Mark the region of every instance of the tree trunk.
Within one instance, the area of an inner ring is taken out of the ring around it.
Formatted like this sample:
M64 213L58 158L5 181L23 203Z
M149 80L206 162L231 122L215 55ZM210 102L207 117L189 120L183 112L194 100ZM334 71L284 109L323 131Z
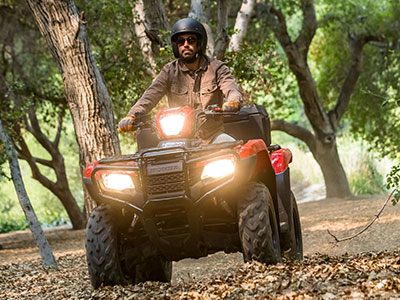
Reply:
M237 15L234 28L234 33L232 36L229 46L229 51L239 51L243 38L246 34L249 21L255 5L255 0L243 0L241 7Z
M335 197L340 198L346 197L351 194L349 186L346 175L338 154L337 149L336 140L332 143L327 144L317 140L316 145L317 143L316 149L313 153L313 155L320 167L324 178L326 193L327 198L331 198Z
M153 77L156 75L156 66L155 59L159 54L159 46L165 43L160 37L160 30L167 31L169 27L166 19L164 6L161 0L155 0L149 1L137 0L132 9L134 28L135 26L135 32L139 40L140 47L141 47L143 56L149 63L151 68L146 71Z
M57 267L57 263L53 254L50 246L45 236L35 213L29 199L23 182L19 165L17 155L10 138L3 127L2 121L0 119L0 139L3 143L8 156L9 164L12 178L14 185L20 204L25 215L34 238L39 249L39 252L41 256L44 267Z
M336 137L330 135L324 136L320 135L316 135L307 129L292 123L287 122L283 120L271 120L271 130L280 130L304 142L310 150L321 169L324 178L326 189L326 194L327 198L336 197L342 198L351 195L346 175L339 158L337 150Z
M208 56L212 57L214 53L214 51L215 45L213 32L208 24L208 19L204 11L204 4L208 5L210 4L208 0L191 0L191 10L189 14L189 17L197 20L202 23L207 33L208 40L207 44L207 48L206 52Z
M227 32L228 24L228 16L229 4L228 0L218 0L218 17L217 38L215 44L214 55L217 59L222 60L224 59L225 53L227 48L229 44L229 36Z
M82 175L87 164L105 157L120 154L120 147L110 98L102 77L97 67L90 48L88 37L83 16L79 14L74 2L70 0L61 1L49 0L42 1L26 0L29 6L41 32L45 39L53 56L59 67L63 80L65 93L73 121L77 141L79 148L79 163ZM95 202L91 199L83 184L85 199L85 211L88 215L95 206Z
M150 64L150 68L146 68L146 72L151 76L155 77L156 73L155 71L156 67L155 59L155 55L152 50L151 41L146 32L144 7L143 0L138 0L132 10L133 17L133 21L136 35L138 37L139 43L144 59Z

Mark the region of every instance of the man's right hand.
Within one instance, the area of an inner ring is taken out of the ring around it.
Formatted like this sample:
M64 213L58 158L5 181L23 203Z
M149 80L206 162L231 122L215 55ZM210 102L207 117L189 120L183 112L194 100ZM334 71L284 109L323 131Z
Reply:
M128 115L121 120L118 125L118 132L127 132L132 131L134 130L133 125L134 125L135 117L130 115Z
M222 111L227 112L235 112L239 111L240 107L240 101L238 100L230 100L228 101L223 103L222 110Z

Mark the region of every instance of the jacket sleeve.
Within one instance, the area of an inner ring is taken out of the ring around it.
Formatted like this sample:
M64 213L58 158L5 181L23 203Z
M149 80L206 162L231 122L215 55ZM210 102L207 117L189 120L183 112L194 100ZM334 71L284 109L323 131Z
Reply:
M216 73L217 79L218 84L223 94L224 98L224 102L225 102L233 100L239 101L242 105L242 99L243 97L236 79L231 73L228 68L225 64L221 63L221 64L218 68Z
M166 93L168 88L168 70L167 66L164 66L160 73L156 77L151 84L146 90L142 96L132 107L127 114L136 117L143 116L149 113Z

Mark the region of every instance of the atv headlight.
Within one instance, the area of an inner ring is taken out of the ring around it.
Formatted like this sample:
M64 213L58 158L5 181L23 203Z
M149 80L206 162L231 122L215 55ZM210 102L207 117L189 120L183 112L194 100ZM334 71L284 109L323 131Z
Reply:
M165 109L160 109L157 113L155 117L156 126L161 140L166 139L177 138L189 138L192 134L194 123L194 111L191 107L187 106L181 107L176 107Z
M184 124L185 118L185 114L183 113L179 113L177 114L173 114L167 115L161 118L160 120L160 124L162 129L166 136L174 136L178 135L182 131Z
M120 191L122 191L126 189L134 189L135 187L133 183L132 178L131 176L127 174L115 173L105 173L101 175L101 177L102 183L104 187L105 188L109 190Z
M222 157L206 162L205 162L202 174L201 175L201 180L208 178L218 179L223 177L232 176L235 170L235 166L236 160L235 156L231 155L223 157Z

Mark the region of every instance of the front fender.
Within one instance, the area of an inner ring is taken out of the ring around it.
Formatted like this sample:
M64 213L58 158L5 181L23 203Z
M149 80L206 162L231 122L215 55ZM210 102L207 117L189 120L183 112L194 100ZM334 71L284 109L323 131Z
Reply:
M272 165L269 153L265 143L262 139L253 139L255 140L250 140L237 151L242 161L251 157L256 157L256 162L253 170L251 174L250 179L254 181L260 181L264 183L268 188L272 196L278 220L279 220L278 207L278 202L276 182L276 178L274 169Z

